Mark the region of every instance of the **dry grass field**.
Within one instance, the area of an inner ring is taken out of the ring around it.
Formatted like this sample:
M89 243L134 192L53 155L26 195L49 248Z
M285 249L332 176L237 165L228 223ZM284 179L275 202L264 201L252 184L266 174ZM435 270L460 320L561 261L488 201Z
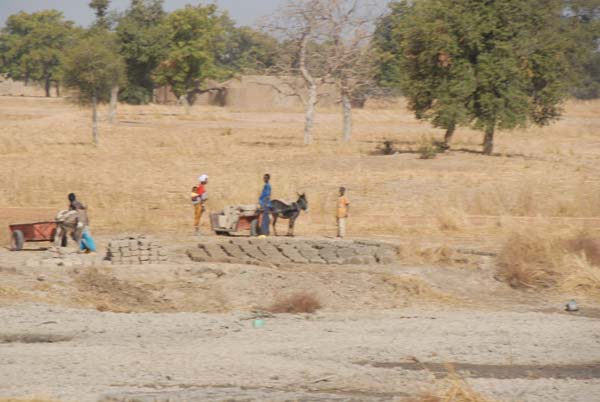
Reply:
M458 131L451 151L428 160L419 159L417 149L424 138L441 138L442 132L415 120L402 102L372 102L366 109L355 111L355 134L349 145L340 141L341 119L337 110L324 110L318 114L313 146L302 145L302 115L300 111L253 113L209 107L196 107L189 116L178 105L119 106L117 124L106 123L106 109L101 111L100 146L91 145L90 111L57 99L2 97L0 101L0 171L4 180L0 190L0 224L50 218L65 205L66 193L75 192L90 206L93 228L97 233L132 232L158 232L172 236L187 236L191 231L192 210L187 196L199 173L209 173L209 210L220 210L224 205L256 202L263 172L271 172L275 198L293 199L297 192L306 192L311 209L298 220L297 235L331 235L335 233L334 209L338 185L346 185L352 203L349 236L390 238L404 242L406 257L422 255L423 247L458 247L498 251L504 239L525 228L547 235L572 238L584 229L593 237L600 221L600 102L568 102L564 118L550 127L533 127L497 134L496 156L488 157L479 154L481 134L467 129ZM385 140L393 142L394 155L383 155L381 151ZM2 230L0 241L7 242L6 232ZM204 219L204 232L208 233L208 219Z
M0 193L0 208L48 208L50 215L65 205L66 193L74 191L90 205L96 231L126 230L188 232L192 214L187 195L201 172L209 173L210 209L215 210L232 203L254 203L260 190L262 173L271 172L275 198L292 199L298 191L307 193L311 211L300 219L298 229L302 234L333 233L336 188L342 184L348 187L353 210L349 228L351 235L430 236L451 240L471 237L479 241L483 232L497 233L511 227L543 223L555 226L595 227L600 217L600 133L600 102L572 102L566 105L565 118L552 126L499 133L494 158L478 154L481 134L467 130L458 131L452 151L431 160L421 160L415 152L421 137L442 134L425 123L415 121L401 103L377 105L355 112L355 132L351 144L340 143L340 117L333 109L318 114L314 146L301 145L302 113L247 113L215 108L195 108L189 117L178 106L120 106L117 124L100 123L100 146L91 145L90 112L56 99L0 97L0 170L4 178ZM397 155L377 154L385 139L393 141ZM10 218L2 214L3 225Z

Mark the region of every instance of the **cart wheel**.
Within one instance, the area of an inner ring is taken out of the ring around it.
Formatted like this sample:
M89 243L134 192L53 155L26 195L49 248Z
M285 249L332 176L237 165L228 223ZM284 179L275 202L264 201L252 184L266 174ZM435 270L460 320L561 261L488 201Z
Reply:
M14 251L18 251L22 250L24 243L24 236L23 232L19 230L15 230L12 234L11 241L11 249Z
M259 221L258 219L254 219L251 221L250 228L250 233L252 237L260 235Z

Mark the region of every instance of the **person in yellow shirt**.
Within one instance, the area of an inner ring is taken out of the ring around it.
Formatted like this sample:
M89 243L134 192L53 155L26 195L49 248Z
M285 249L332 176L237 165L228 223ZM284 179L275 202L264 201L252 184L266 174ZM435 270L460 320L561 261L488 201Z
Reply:
M346 187L339 187L339 196L337 202L337 209L336 213L337 223L337 237L341 239L345 237L346 227L346 221L348 216L350 203L348 199L345 195L346 191Z

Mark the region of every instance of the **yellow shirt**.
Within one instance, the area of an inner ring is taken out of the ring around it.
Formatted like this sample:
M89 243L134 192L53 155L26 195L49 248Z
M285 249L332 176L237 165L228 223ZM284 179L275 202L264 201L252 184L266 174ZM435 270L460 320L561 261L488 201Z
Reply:
M346 218L348 214L348 206L350 203L347 197L345 196L341 196L338 198L337 205L337 210L336 217L339 218Z

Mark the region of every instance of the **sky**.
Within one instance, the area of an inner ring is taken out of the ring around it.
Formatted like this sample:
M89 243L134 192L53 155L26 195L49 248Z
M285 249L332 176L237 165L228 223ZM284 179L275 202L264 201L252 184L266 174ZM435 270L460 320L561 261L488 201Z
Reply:
M92 11L88 6L89 0L0 0L0 26L4 26L7 17L20 11L32 12L47 9L55 9L63 12L66 19L75 21L78 25L87 26L93 21L94 16ZM262 17L272 13L286 0L164 0L164 10L170 11L181 8L187 4L204 4L216 2L222 10L227 10L230 16L237 21L239 25L254 25ZM111 10L122 11L128 7L130 0L111 0Z

